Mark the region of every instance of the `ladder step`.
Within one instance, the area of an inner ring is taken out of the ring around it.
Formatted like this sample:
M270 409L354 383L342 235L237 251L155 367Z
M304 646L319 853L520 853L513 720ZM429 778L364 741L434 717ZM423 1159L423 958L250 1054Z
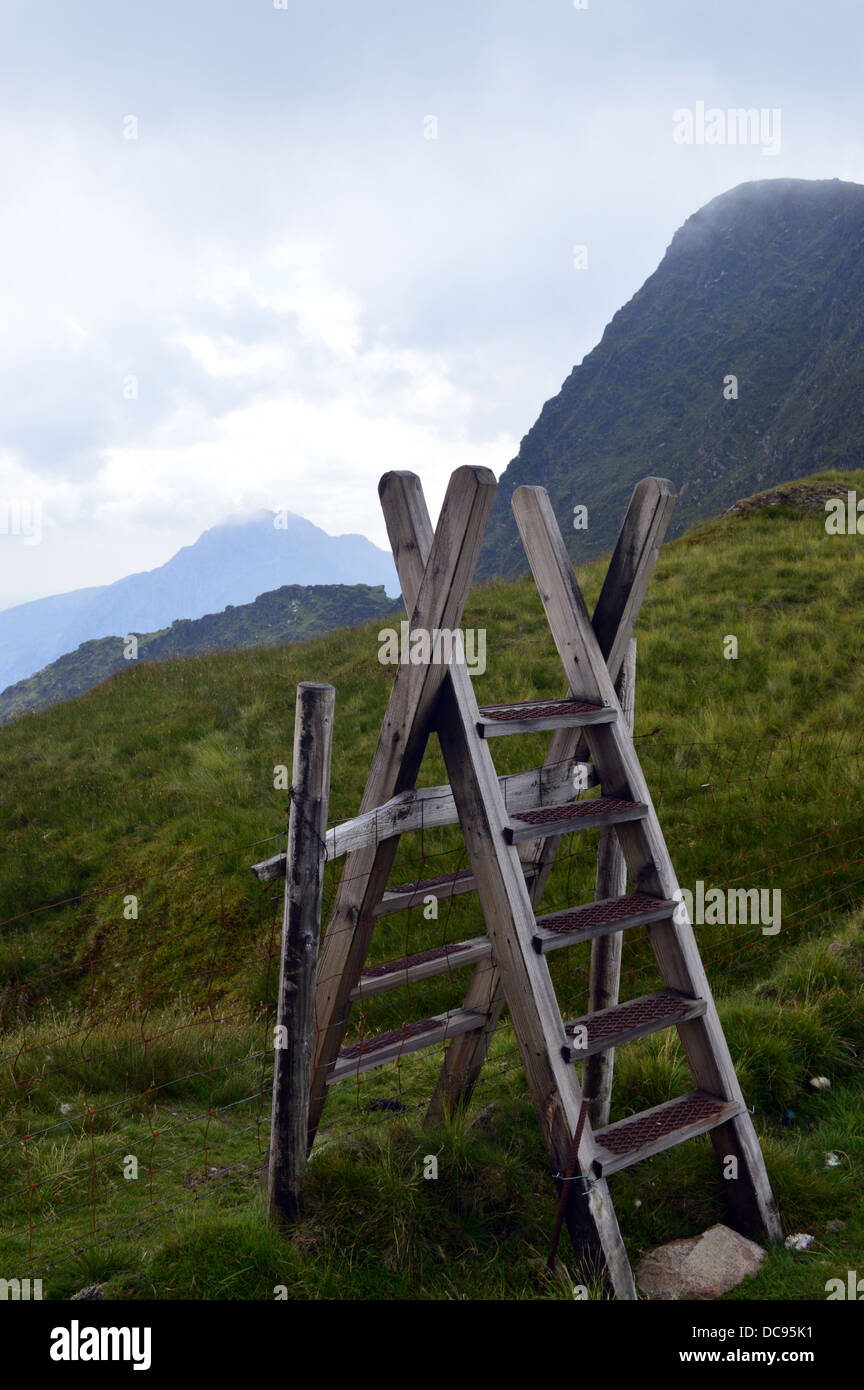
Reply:
M673 900L667 900L644 893L633 893L619 897L601 900L546 915L537 919L533 943L537 953L543 953L646 923L667 918L673 914L677 905Z
M729 1101L702 1090L695 1091L596 1131L594 1136L598 1151L593 1166L595 1175L605 1177L621 1169L628 1167L711 1129L743 1112L745 1108L742 1101Z
M364 968L358 985L349 996L352 1000L385 992L456 969L462 968L491 956L491 944L488 937L479 937L470 940L445 945L376 966Z
M612 722L616 719L616 712L610 707L573 699L552 701L528 701L505 704L481 706L479 710L480 718L477 724L478 733L484 738Z
M328 1085L383 1065L409 1053L427 1048L464 1033L483 1028L488 1022L488 1014L464 1009L455 1009L448 1013L404 1025L400 1028L354 1044L342 1049L328 1079Z
M423 905L426 898L430 896L441 900L477 890L472 869L465 869L428 879L418 880L387 888L373 912L374 918ZM536 871L533 865L525 864L524 869L526 881L530 885Z
M373 914L376 918L383 915L423 905L425 897L432 896L438 899L445 899L475 890L476 886L473 873L470 868L427 879L417 880L388 888L375 908Z
M648 811L647 805L617 797L602 796L561 806L541 807L510 816L510 825L505 828L505 838L510 845L536 838L565 834L572 830L643 819Z
M565 1025L565 1035L572 1038L577 1030L584 1027L587 1037L586 1045L581 1047L564 1045L561 1051L566 1061L576 1061L598 1052L605 1051L632 1040L703 1015L706 1010L706 1000L691 997L672 989L665 989L659 992L634 999L587 1015Z

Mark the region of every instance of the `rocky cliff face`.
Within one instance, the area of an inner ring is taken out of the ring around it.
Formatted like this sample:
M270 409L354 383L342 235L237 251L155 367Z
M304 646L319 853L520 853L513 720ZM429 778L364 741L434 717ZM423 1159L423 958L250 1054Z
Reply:
M864 457L864 186L844 182L778 179L745 184L711 201L678 229L658 269L609 324L599 345L571 372L557 397L547 403L502 477L478 571L479 579L526 569L509 504L513 489L522 483L547 486L575 561L610 550L635 481L649 473L671 478L680 493L670 535L760 489L828 467L857 468ZM588 529L573 529L574 507L588 507Z

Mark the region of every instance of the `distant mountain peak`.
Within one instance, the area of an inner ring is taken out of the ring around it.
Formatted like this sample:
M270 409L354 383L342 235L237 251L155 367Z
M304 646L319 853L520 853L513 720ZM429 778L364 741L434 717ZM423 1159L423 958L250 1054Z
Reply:
M256 600L257 596L291 585L383 586L393 599L401 592L391 555L361 535L331 536L320 527L293 512L282 514L288 525L278 526L279 514L263 508L244 517L224 518L155 569L131 575L107 585L41 599L0 612L0 689L22 680L87 641L130 632L156 632L178 619L195 619Z

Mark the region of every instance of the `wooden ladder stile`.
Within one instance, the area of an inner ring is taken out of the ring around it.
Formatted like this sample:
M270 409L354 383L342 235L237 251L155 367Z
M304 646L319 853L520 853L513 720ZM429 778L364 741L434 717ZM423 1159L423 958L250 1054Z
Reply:
M311 1148L330 1084L413 1051L448 1044L427 1117L432 1120L469 1101L503 1010L507 1008L567 1227L586 1274L599 1274L618 1299L636 1299L633 1276L609 1190L609 1175L697 1135L708 1134L721 1160L736 1159L724 1188L736 1226L777 1239L783 1234L756 1134L740 1088L690 923L681 909L678 884L622 705L633 689L633 631L676 497L667 480L647 478L636 486L594 613L590 619L546 492L539 488L517 488L513 511L563 667L563 697L479 707L465 660L399 665L358 816L327 833L327 857L347 856L319 961L308 1139ZM452 474L437 528L433 529L418 478L409 472L391 472L381 479L380 498L412 631L459 628L497 485L488 470L465 468ZM676 1027L694 1086L688 1094L610 1125L607 1112L614 1049L648 1033ZM376 919L427 900L472 892L478 896L487 934L370 967L367 957ZM343 1046L353 1001L470 965L473 971L460 1007L365 1041ZM537 916L561 837L596 824L604 827L594 901ZM459 823L470 867L435 879L389 885L400 834L424 826L424 814L437 825ZM586 940L592 942L590 1007L582 1018L564 1022L548 967L547 954ZM660 974L660 988L639 998L618 1002L622 935L635 925L645 925ZM499 779L490 746L494 737L549 731L549 751L541 769ZM437 734L449 781L445 787L415 789L422 758L431 734ZM284 855L254 867L262 881L286 871ZM567 1181L574 1167L586 1182ZM596 785L597 799L578 799Z

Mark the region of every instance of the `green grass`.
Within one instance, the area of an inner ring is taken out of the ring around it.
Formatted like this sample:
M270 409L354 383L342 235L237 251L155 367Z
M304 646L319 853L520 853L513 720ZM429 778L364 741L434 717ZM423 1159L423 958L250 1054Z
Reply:
M569 1298L569 1284L538 1285L536 1269L555 1215L552 1188L510 1031L503 1028L469 1114L446 1130L425 1132L421 1121L440 1058L417 1056L333 1094L309 1178L308 1217L288 1243L266 1230L258 1172L267 1135L271 1016L276 980L281 885L260 888L248 866L279 849L289 801L273 784L274 766L290 764L295 683L324 678L337 686L331 818L355 814L394 673L377 662L379 623L294 647L221 654L129 669L77 700L0 729L2 859L0 986L0 1083L7 1106L0 1150L0 1267L44 1274L51 1297L99 1279L117 1296L267 1298L283 1283L292 1298ZM635 734L681 883L782 888L783 930L770 938L752 927L698 926L699 941L788 1226L817 1235L816 1252L771 1251L763 1273L735 1296L806 1298L854 1263L859 1249L864 1094L858 1077L864 1038L861 935L852 913L863 899L860 616L864 586L859 537L827 537L819 510L765 505L700 526L663 550L640 620ZM697 1141L615 1178L613 1193L630 1253L721 1219L721 1197L709 1142ZM464 623L487 629L488 672L474 683L481 701L561 695L560 669L532 582L527 580L476 589ZM688 1087L675 1035L658 1035L618 1051L616 1114L654 1105ZM372 954L379 961L483 930L470 894L426 922L421 911L381 919ZM464 975L367 1001L352 1017L353 1034L378 1031L459 1003ZM404 837L393 877L398 882L465 863L454 829ZM592 896L592 833L562 848L543 910ZM552 959L564 1011L585 1009L586 954L569 950ZM653 962L643 930L627 934L622 998L653 988ZM541 763L545 739L497 740L492 751L502 774ZM861 473L820 475L812 486L864 488ZM446 781L439 754L429 748L422 782ZM598 594L604 564L579 574L590 603ZM403 1113L369 1112L376 1097L400 1098ZM439 1180L422 1179L422 1157L439 1155ZM136 1154L142 1176L126 1181L121 1160ZM811 1074L830 1076L830 1092L808 1088ZM738 660L723 659L727 635L738 637ZM838 1168L824 1170L826 1151L841 1156ZM328 902L339 871L327 870Z
M100 1113L57 1129L55 1140L32 1143L29 1179L3 1222L21 1227L19 1235L0 1240L2 1267L20 1269L27 1259L27 1227L32 1222L35 1251L53 1251L33 1263L50 1297L65 1297L88 1282L104 1282L107 1297L272 1299L280 1285L291 1299L379 1299L571 1298L573 1284L585 1280L567 1247L560 1247L566 1275L547 1285L539 1275L554 1217L553 1189L509 1029L497 1037L471 1109L447 1125L424 1128L422 1101L431 1091L437 1059L418 1057L339 1089L333 1098L322 1142L310 1165L304 1217L287 1240L267 1229L260 1169L267 1132L267 1064L259 1055L263 1030L240 1025L221 1029L210 1061L221 1069L212 1078L201 1074L203 1024L182 1013L157 1021L177 1029L171 1046L113 1052L135 1036L133 1025L91 1039L92 1051L108 1053L89 1069L86 1094L104 1107ZM763 1271L731 1297L804 1299L824 1296L824 1282L859 1264L864 1228L860 1197L864 1149L864 1097L858 1072L864 1041L864 934L857 919L838 929L832 942L805 942L787 955L761 987L740 989L720 1003L788 1231L807 1231L817 1239L808 1253L771 1247ZM707 1138L614 1177L611 1189L630 1255L723 1220L722 1185ZM65 1096L79 1113L85 1095L77 1052L56 1048L65 1020L49 1018L27 1038L29 1067L44 1070L44 1081L30 1092L26 1112L8 1121L1 1139L13 1136L22 1117L31 1133L57 1120L57 1097ZM659 1034L620 1049L616 1061L618 1114L660 1102L687 1085L676 1041ZM401 1115L369 1114L369 1098L401 1092L406 1109ZM21 1161L13 1147L0 1171L5 1190L23 1185ZM128 1093L144 1072L157 1093L130 1105ZM62 1241L85 1254L50 1268ZM124 1180L123 1163L130 1152L139 1155L139 1180ZM814 1074L829 1074L831 1089L817 1092L808 1083ZM437 1156L438 1179L424 1179L424 1159ZM255 1090L265 1093L251 1107L234 1104ZM826 1154L837 1154L838 1166L826 1167ZM152 1221L167 1206L170 1218Z

